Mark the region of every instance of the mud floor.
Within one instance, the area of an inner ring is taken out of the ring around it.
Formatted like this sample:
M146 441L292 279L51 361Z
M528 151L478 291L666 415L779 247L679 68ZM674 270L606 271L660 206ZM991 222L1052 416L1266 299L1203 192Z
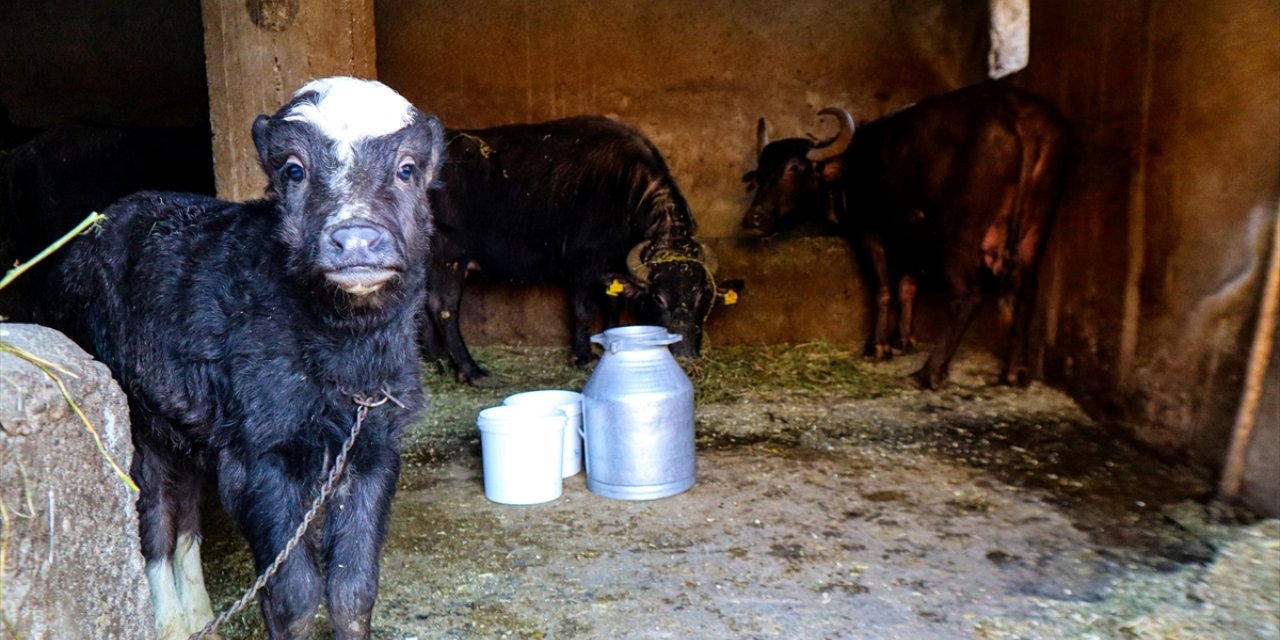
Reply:
M432 375L433 408L406 436L406 466L394 512L374 626L376 638L903 638L1280 638L1280 524L1204 504L1213 487L1203 471L1171 467L1112 437L1061 394L1037 383L1024 391L991 385L997 364L985 354L963 353L944 392L916 392L902 381L922 355L870 366L829 345L711 350L698 377L698 483L685 494L652 502L614 501L589 493L582 475L566 480L563 498L544 505L514 507L489 503L483 495L475 412L516 391L549 387L580 389L586 375L562 365L561 349L480 349L481 361L501 377L495 388L473 390ZM247 552L227 519L211 508L205 564L216 609L228 605L253 578ZM227 640L262 636L256 606L222 630ZM313 637L330 637L321 620Z

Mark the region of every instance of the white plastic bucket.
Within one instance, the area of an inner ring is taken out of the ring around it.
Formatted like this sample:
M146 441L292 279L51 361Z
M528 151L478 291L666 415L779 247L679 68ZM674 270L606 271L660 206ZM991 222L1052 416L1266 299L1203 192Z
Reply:
M500 503L518 505L542 503L557 499L562 494L562 468L563 434L567 417L558 407L506 405L482 409L477 418L481 439L485 495L489 500Z
M582 396L578 392L563 390L538 390L511 395L504 399L503 405L534 406L549 406L561 409L567 417L566 427L563 434L564 447L563 452L562 477L567 478L579 473L582 468L583 440L582 427Z

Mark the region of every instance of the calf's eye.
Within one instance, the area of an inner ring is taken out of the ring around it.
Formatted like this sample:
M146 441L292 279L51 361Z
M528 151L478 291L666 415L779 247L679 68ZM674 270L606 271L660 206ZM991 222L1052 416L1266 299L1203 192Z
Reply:
M290 181L294 183L299 183L306 179L306 171L297 161L290 161L284 166L283 171L284 176Z
M410 180L415 175L417 168L415 164L411 163L406 163L401 165L397 173L398 178L405 181Z

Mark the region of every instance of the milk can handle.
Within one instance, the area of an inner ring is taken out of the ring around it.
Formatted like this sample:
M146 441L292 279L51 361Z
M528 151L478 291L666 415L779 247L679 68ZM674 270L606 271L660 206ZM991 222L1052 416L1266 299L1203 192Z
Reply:
M650 336L631 337L619 339L608 337L603 333L590 336L590 341L601 345L610 353L616 353L625 346L647 347L654 346L668 346L684 339L679 334L669 333L662 335L655 334Z

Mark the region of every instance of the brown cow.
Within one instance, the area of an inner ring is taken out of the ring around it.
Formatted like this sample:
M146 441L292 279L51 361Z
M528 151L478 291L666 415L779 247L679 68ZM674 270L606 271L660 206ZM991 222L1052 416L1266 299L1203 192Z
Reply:
M821 144L797 137L768 143L767 124L762 117L757 132L758 168L743 177L756 194L742 222L745 229L767 235L832 214L848 238L860 240L877 285L875 330L867 345L867 354L877 359L889 358L895 330L901 350L913 347L913 303L917 280L924 275L940 275L952 295L950 328L913 379L923 388L936 388L946 379L950 360L987 287L998 290L1002 322L1009 334L1009 350L1000 380L1019 385L1028 383L1027 336L1035 289L1035 269L1053 219L1066 139L1066 124L1055 108L1042 98L1000 83L989 82L926 99L856 129L850 114L830 107L819 113L838 118L842 128L835 138Z

